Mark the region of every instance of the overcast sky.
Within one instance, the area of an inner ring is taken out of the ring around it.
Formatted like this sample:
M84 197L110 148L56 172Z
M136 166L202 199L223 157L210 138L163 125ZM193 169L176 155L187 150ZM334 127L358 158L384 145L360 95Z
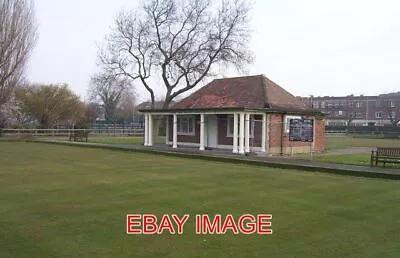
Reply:
M334 0L330 1L318 0L255 0L252 12L252 38L250 46L255 55L255 63L248 68L249 75L264 74L294 95L305 96L323 96L327 95L336 96L355 94L368 95L400 91L400 0ZM123 8L134 8L139 2L135 0L36 0L35 6L39 32L39 39L30 60L26 76L29 80L36 83L67 83L83 100L86 95L90 76L98 69L96 65L97 50L110 30L115 16ZM225 75L243 75L230 72ZM141 99L146 97L141 93Z

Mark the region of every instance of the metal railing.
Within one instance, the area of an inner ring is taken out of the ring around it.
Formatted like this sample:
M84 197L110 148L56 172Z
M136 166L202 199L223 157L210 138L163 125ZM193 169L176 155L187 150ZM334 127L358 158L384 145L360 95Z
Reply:
M67 136L74 132L83 131L89 131L90 135L113 136L144 136L144 129L140 128L98 128L96 129L2 129L1 136L18 136L16 137L23 136Z

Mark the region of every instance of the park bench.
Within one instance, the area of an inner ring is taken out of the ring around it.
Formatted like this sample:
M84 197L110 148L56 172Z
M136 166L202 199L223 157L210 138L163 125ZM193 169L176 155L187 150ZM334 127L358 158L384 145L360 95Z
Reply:
M377 166L379 162L383 163L383 167L384 166L388 163L400 163L400 148L378 147L376 150L371 152L371 166Z
M89 131L87 130L81 130L77 131L74 131L69 134L69 141L73 140L74 141L83 141L87 142L88 141L88 137Z

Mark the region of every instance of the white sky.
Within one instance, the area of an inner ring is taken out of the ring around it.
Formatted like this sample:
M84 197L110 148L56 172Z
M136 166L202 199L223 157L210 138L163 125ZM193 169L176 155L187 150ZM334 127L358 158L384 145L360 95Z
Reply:
M293 94L302 96L315 95L313 96L361 94L368 95L400 91L400 0L334 0L330 1L318 0L255 0L252 15L252 38L250 46L255 55L255 63L248 68L249 75L264 74ZM89 79L98 69L96 65L98 47L103 41L105 35L109 32L117 13L123 8L133 8L139 1L130 0L36 0L36 14L39 27L39 39L30 60L26 76L30 81L38 83L67 83L83 100L87 93ZM240 75L230 72L224 75L237 76ZM147 97L143 94L139 94L142 100Z

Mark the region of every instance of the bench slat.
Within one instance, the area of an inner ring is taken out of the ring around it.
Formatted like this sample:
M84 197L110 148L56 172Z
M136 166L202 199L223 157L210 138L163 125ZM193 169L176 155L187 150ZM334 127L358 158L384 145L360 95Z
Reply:
M385 163L400 163L400 148L386 147L377 147L376 151L372 151L371 154L371 165L372 167L375 163L375 166L377 166L378 162L382 162L385 167Z

